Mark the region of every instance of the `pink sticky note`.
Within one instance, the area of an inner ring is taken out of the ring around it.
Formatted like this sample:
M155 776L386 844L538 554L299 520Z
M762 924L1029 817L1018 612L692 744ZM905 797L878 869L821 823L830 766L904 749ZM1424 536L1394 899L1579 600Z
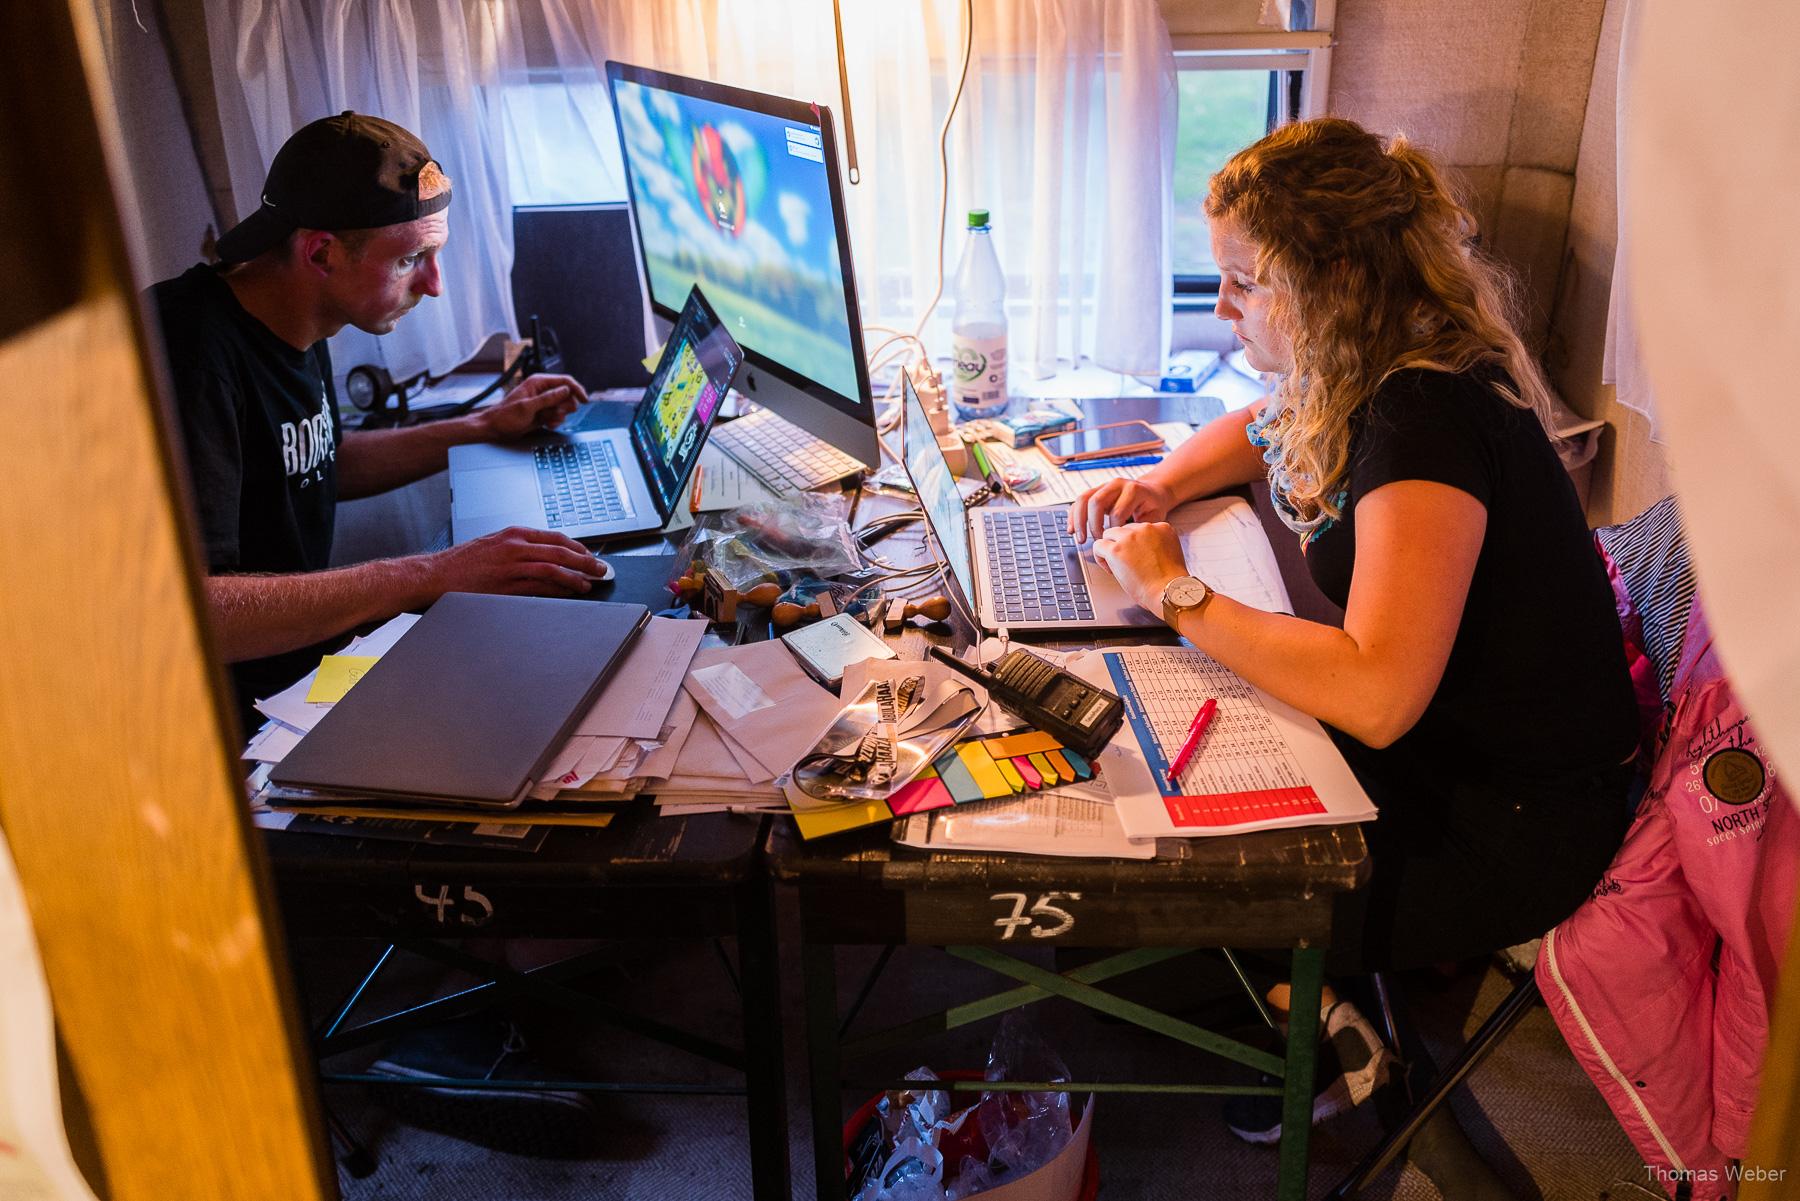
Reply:
M1012 759L1013 764L1026 784L1033 790L1041 789L1043 785L1042 777L1026 756L1021 755Z
M908 782L888 799L888 805L894 815L899 816L935 809L953 804L953 799L940 778L934 774Z

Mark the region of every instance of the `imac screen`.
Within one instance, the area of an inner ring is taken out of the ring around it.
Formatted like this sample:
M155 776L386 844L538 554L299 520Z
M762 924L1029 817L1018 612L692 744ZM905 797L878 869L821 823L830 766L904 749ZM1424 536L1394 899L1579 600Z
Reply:
M698 281L728 329L743 346L854 402L861 398L851 329L820 127L619 78L614 93L652 301L674 310Z

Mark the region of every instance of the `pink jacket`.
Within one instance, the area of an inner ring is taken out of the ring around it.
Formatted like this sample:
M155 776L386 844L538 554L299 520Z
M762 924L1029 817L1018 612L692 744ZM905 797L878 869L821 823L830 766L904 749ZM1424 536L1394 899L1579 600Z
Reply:
M1719 664L1696 598L1672 692L1673 714L1639 811L1617 856L1589 901L1545 937L1536 976L1557 1025L1662 1187L1673 1197L1679 1180L1690 1179L1694 1199L1735 1196L1737 1161L1745 1153L1769 1024L1769 1009L1794 904L1800 823Z

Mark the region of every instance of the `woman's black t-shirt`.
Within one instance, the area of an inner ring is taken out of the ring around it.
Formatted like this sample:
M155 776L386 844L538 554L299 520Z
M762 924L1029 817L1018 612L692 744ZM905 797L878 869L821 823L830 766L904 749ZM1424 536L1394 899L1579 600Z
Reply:
M1353 421L1343 516L1306 545L1308 569L1322 592L1341 608L1347 600L1356 559L1356 504L1391 481L1422 480L1450 485L1474 497L1488 511L1485 532L1461 620L1441 682L1416 726L1386 749L1357 754L1359 773L1373 771L1408 792L1454 771L1524 779L1603 769L1627 758L1635 742L1635 710L1612 592L1570 479L1534 414L1507 401L1491 384L1492 375L1408 369L1392 374Z

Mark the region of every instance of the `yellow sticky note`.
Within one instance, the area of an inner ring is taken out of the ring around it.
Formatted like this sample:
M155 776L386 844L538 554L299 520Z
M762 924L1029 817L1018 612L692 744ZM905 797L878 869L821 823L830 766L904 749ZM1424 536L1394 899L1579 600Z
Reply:
M1061 776L1043 752L1035 752L1028 755L1028 760L1039 773L1047 787L1056 787L1060 782Z
M996 766L994 760L978 741L959 744L957 749L959 756L984 797L993 798L1007 795L1012 791L1003 774Z
M1023 792L1026 787L1024 780L1013 763L1010 759L995 759L995 764L1005 778L1012 792L1017 793Z
M865 800L825 806L820 808L794 809L793 813L802 838L807 840L891 819L893 815L884 800Z
M378 656L326 655L322 659L313 683L306 697L307 701L313 703L334 703L342 698L348 691L378 660Z

